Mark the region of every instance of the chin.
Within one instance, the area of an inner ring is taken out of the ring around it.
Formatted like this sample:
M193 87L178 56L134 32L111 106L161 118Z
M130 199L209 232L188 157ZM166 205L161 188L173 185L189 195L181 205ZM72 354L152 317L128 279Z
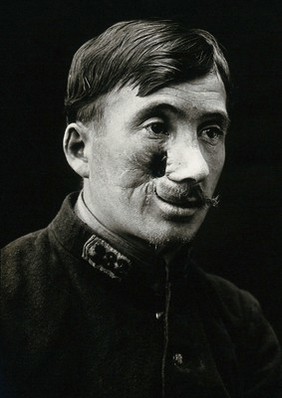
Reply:
M175 227L171 226L167 231L165 228L162 230L158 229L157 231L152 231L154 230L149 231L145 238L150 244L155 246L162 247L178 246L180 245L189 244L194 238L196 234L198 229L192 229L187 226L184 228Z
M182 222L176 221L167 221L163 223L161 222L157 224L151 226L151 228L147 229L147 233L145 237L144 237L149 243L153 245L165 247L173 245L180 245L189 244L195 237L201 225L205 218L206 212L197 215L197 217Z

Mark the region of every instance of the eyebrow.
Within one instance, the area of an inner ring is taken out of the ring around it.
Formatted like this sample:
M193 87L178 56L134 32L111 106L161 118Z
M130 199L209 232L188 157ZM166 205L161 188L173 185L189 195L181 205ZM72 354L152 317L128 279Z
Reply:
M140 110L131 123L135 124L139 124L143 122L147 119L154 116L163 115L163 112L168 112L172 113L177 116L186 117L187 113L186 111L168 103L163 103L158 102L150 104L146 107ZM221 110L209 110L202 113L201 117L203 122L210 119L215 119L219 121L224 127L228 128L230 124L230 120L227 113Z
M204 121L212 119L216 120L223 126L227 129L228 129L231 123L231 121L227 113L220 111L208 111L203 114L203 121L206 122Z

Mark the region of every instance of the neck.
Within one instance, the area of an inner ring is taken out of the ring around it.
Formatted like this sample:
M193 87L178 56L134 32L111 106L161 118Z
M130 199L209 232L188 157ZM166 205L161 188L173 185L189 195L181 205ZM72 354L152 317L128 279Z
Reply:
M153 257L161 257L168 266L172 262L179 252L183 245L174 246L176 245L156 246L144 241L143 240L128 236L126 238L118 235L107 228L107 226L103 225L92 212L87 204L87 200L84 196L82 190L75 206L75 211L79 218L101 237L105 239L118 248L121 249L123 248L130 251L132 255L140 260L140 258L147 259Z

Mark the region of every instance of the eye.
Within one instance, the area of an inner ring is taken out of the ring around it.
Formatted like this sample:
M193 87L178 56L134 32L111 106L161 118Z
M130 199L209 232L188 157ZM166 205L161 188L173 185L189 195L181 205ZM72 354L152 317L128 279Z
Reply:
M155 135L168 135L168 130L164 122L154 122L147 125L146 128L149 132L149 133L153 133Z
M203 140L207 142L211 145L216 145L224 134L224 133L221 128L215 126L213 127L208 127L201 130L199 135Z

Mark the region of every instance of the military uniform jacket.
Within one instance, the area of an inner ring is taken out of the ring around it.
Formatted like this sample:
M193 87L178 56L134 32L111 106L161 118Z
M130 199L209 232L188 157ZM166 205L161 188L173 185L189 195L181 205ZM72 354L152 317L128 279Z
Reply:
M73 210L77 195L70 195L65 201L59 213L47 228L19 239L2 250L1 261L2 268L1 333L1 369L3 385L2 397L15 398L102 398L106 397L143 398L229 398L271 398L280 397L280 354L278 342L270 326L263 316L257 301L248 293L239 289L226 280L206 273L191 263L185 249L168 269L158 256L134 256L126 248L113 247L111 242L98 236L76 216Z

